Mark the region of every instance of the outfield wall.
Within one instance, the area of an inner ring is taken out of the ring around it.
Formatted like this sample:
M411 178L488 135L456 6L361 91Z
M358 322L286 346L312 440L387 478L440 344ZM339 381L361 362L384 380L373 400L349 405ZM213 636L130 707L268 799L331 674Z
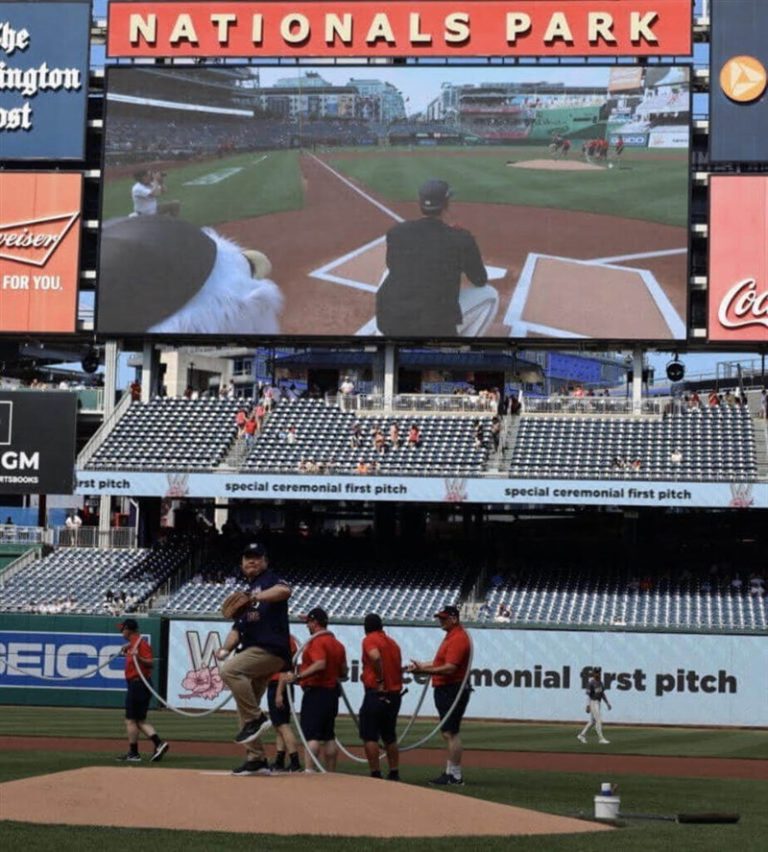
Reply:
M613 710L606 714L608 723L768 727L768 638L762 636L529 630L485 628L471 630L475 651L471 683L475 686L467 715L482 719L584 721L586 667L601 664ZM167 698L172 707L208 709L227 698L213 656L229 629L229 623L198 620L171 621L169 633ZM388 631L401 645L404 660L430 658L442 637L434 627L394 627ZM347 649L351 680L344 687L354 708L361 704L360 648L363 632L360 625L339 625L331 628ZM422 690L407 677L408 691L403 700L402 714L412 714ZM293 625L293 632L301 642L307 637L304 625ZM435 714L430 695L423 708L424 715Z
M90 674L95 668L120 651L125 642L117 627L118 617L62 615L58 616L0 613L0 704L96 707L123 707L125 694L124 661L122 657L115 659L97 673ZM140 628L155 650L161 647L160 618L140 617ZM163 682L162 658L153 678L155 684Z

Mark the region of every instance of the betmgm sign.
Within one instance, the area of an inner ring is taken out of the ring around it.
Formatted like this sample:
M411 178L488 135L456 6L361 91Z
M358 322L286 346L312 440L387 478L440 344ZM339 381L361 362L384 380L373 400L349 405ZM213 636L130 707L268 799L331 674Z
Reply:
M7 494L47 493L56 494L72 494L74 483L76 409L76 394L72 392L44 391L0 391L0 492Z

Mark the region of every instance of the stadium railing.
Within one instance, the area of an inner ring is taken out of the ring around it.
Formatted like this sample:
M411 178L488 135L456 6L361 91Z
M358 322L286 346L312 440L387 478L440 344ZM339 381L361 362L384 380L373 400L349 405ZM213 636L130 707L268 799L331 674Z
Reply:
M137 544L135 527L117 527L104 530L94 527L88 526L79 528L54 527L48 530L45 537L48 543L56 547L119 548L136 548Z
M326 401L330 404L337 404L344 411L400 413L468 414L495 414L498 403L492 398L477 395L461 394L397 394L389 398L381 394L340 394L336 396L327 396Z

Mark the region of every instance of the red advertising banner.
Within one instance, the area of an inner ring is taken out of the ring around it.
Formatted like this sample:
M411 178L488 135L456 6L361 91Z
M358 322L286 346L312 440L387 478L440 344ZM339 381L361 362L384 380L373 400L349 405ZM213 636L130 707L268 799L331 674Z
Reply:
M263 2L114 2L109 4L108 57L184 57L457 56L607 56L690 55L692 48L692 5L690 0L518 0L511 2L476 0L461 3L443 0L396 0L385 5L367 0L331 2L324 0L267 0Z
M768 230L768 176L715 176L710 178L709 272L709 339L713 341L742 342L768 342L768 248L765 237Z
M0 172L0 332L74 332L78 289L82 176L78 173L28 172Z

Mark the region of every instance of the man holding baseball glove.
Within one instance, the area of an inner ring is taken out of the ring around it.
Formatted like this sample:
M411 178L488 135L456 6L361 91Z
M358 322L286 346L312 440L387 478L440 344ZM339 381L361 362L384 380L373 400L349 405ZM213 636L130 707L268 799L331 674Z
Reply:
M291 660L288 606L291 590L287 582L281 579L269 568L265 549L260 543L252 543L245 548L242 555L241 569L248 583L247 591L232 592L222 604L222 615L233 620L233 627L216 656L223 664L220 669L222 679L231 692L236 704L241 727L234 741L246 747L246 761L232 772L237 775L269 774L269 766L260 736L269 726L269 719L259 706L270 678L276 673L288 669ZM228 654L237 647L237 651L232 657Z
M612 709L610 704L605 694L605 689L601 679L601 668L595 667L591 672L587 685L588 704L586 710L590 717L582 731L576 737L582 744L587 742L586 735L594 725L600 744L609 744L608 740L604 737L602 728L601 701L605 702L608 709Z

